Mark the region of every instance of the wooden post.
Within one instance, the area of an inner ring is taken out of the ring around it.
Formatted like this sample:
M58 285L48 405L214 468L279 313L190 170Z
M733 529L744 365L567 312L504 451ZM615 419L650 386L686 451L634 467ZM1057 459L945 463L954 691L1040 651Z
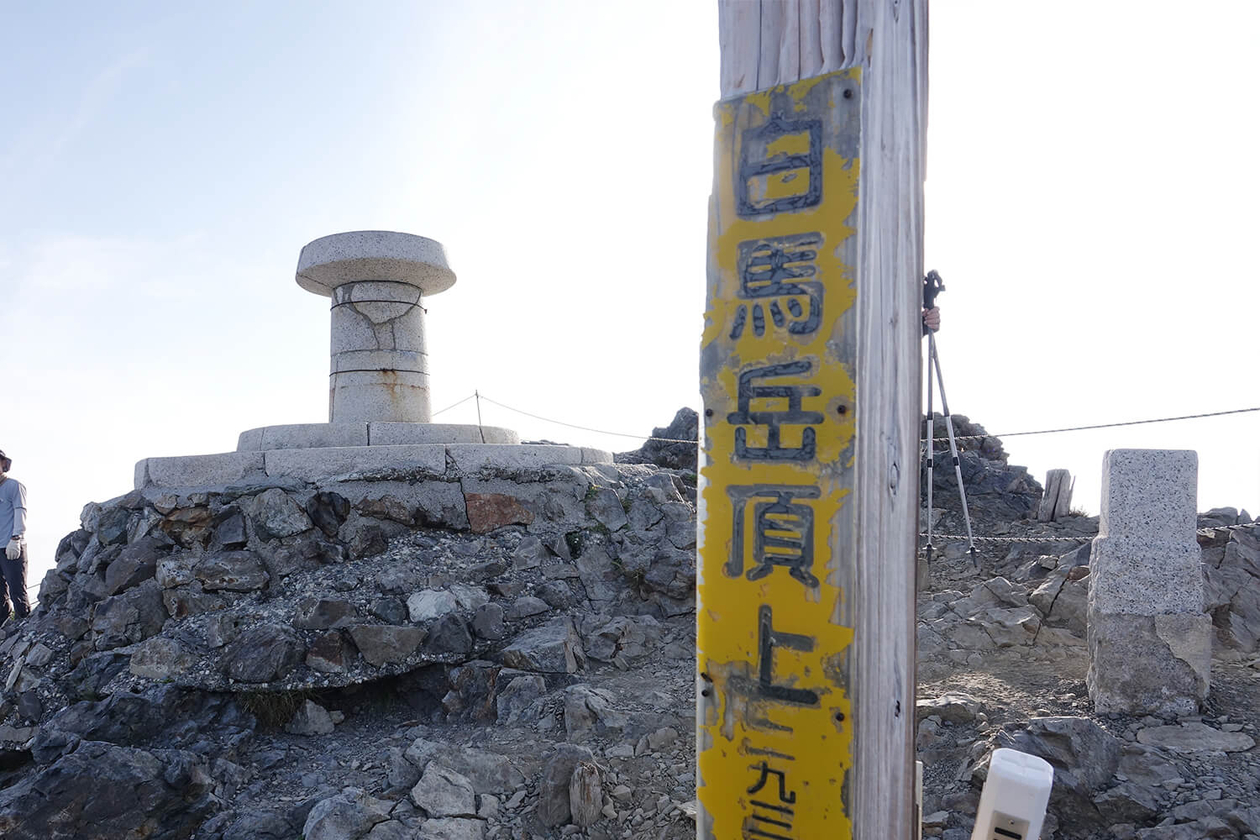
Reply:
M698 836L704 840L759 838L915 838L914 637L924 140L926 105L926 0L719 0L722 100L716 108L715 186L711 206L708 301L700 361L704 413L698 601Z
M1071 499L1074 483L1069 471L1065 469L1053 469L1047 472L1043 497L1039 506L1037 518L1040 522L1058 521L1069 514Z

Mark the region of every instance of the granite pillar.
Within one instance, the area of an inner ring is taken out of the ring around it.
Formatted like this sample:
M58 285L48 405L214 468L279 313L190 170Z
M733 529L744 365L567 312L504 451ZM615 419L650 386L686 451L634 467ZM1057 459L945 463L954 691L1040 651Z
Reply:
M1193 450L1109 450L1104 457L1100 531L1092 546L1086 644L1091 658L1086 682L1097 712L1169 716L1194 714L1207 696L1210 676L1212 623L1204 611L1204 591L1196 533L1197 455Z

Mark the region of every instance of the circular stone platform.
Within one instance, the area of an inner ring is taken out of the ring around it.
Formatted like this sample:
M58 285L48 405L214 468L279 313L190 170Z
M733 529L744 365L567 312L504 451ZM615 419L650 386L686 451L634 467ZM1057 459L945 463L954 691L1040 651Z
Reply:
M520 444L520 436L514 430L498 427L455 424L407 423L400 422L361 422L355 423L297 424L268 426L247 430L239 435L237 452L285 449L433 444Z
M295 280L303 289L332 298L330 422L265 426L241 432L235 452L145 459L135 465L135 488L207 488L288 479L310 482L403 473L454 482L472 474L526 472L550 466L587 466L613 463L611 452L564 445L522 445L517 431L500 427L429 423L429 390L421 299L449 288L456 281L440 242L415 235L384 231L356 231L330 235L310 242L301 251Z

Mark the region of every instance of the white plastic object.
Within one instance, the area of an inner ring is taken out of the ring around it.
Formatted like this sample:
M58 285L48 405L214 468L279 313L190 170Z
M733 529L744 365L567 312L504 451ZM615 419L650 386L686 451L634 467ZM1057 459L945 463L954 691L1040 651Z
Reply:
M916 795L915 804L917 819L918 830L916 836L916 840L922 840L923 818L923 774L924 766L922 760L916 760L915 765L915 775Z
M1037 840L1040 835L1055 774L1051 765L1039 757L1008 748L998 748L991 754L987 779L980 800L971 840Z

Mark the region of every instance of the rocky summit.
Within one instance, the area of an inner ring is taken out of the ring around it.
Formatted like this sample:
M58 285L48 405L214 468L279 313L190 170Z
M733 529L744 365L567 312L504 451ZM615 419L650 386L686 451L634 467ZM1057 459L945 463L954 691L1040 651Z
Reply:
M62 540L33 616L0 629L0 836L7 838L197 838L201 840L540 840L547 837L677 839L694 836L695 462L670 441L695 436L695 416L681 413L656 446L618 457L616 465L348 473L316 483L288 479L178 490L150 488L84 508L81 529ZM1033 520L1041 487L1021 468L1010 467L998 439L981 437L963 451L977 533L1008 541L985 541L975 563L958 541L943 543L923 572L918 604L919 688L917 747L925 766L924 835L959 840L968 837L992 748L1011 747L1045 757L1057 771L1044 837L1174 839L1260 836L1260 764L1255 717L1260 697L1260 539L1245 513L1222 508L1199 517L1205 587L1215 636L1210 697L1196 715L1168 718L1094 714L1086 687L1085 623L1095 519L1079 516L1042 524ZM956 497L952 469L935 477L933 521L950 524Z

